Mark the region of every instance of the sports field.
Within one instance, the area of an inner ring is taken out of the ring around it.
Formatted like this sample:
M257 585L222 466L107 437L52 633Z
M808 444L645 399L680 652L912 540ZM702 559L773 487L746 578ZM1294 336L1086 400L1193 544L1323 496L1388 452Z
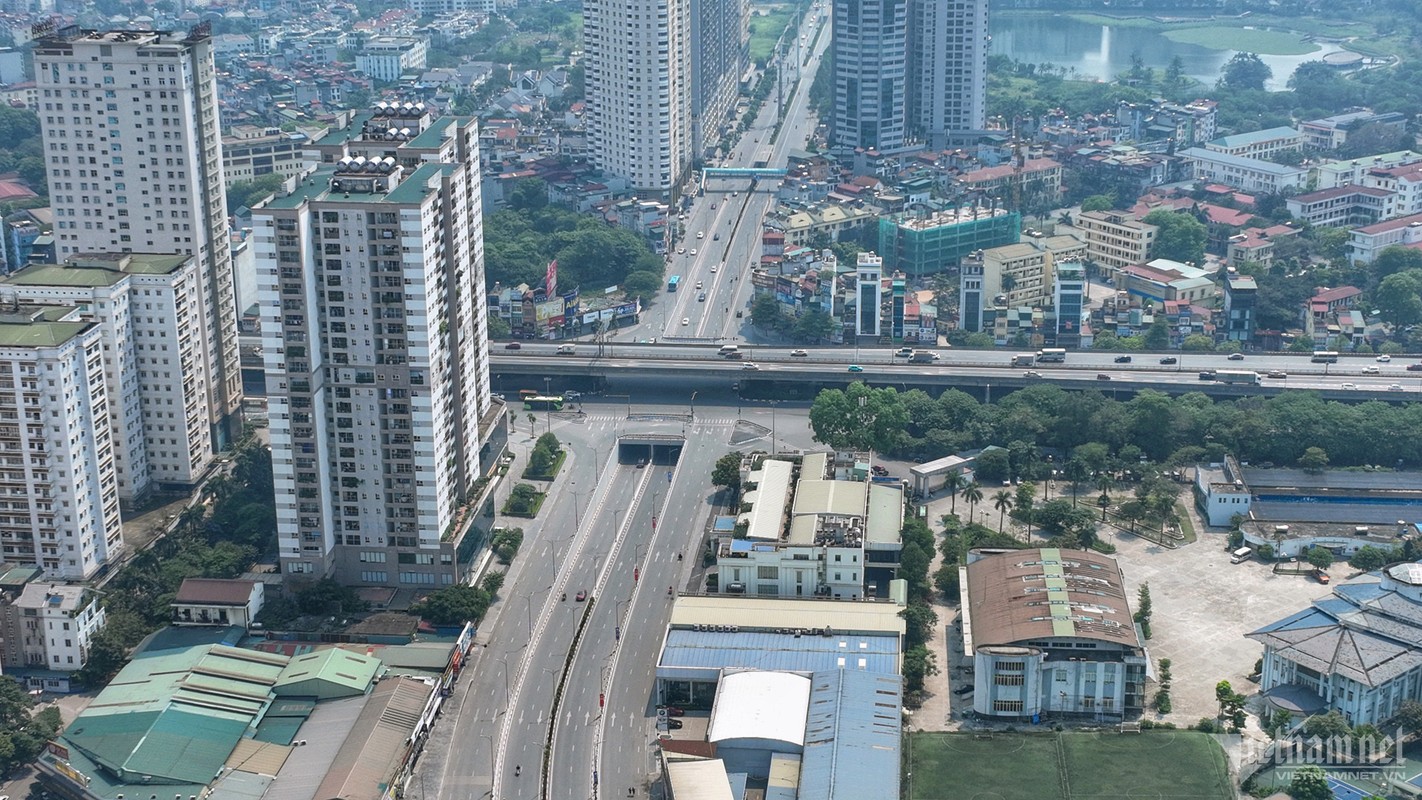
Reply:
M1233 797L1223 751L1208 735L1190 731L1150 731L1141 733L1091 733L991 734L991 738L973 733L916 733L909 737L905 780L910 800L1009 800L1016 797L1037 800L1226 800Z

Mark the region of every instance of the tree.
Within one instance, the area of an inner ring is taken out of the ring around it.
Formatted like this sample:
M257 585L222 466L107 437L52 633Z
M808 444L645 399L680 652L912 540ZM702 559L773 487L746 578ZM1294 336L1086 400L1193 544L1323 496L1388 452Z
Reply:
M1134 621L1140 624L1143 637L1147 639L1151 639L1151 620L1153 612L1153 608L1148 583L1143 583L1138 590L1138 598L1137 609L1133 617Z
M1163 314L1157 314L1151 326L1146 332L1144 338L1145 349L1158 351L1168 349L1170 340L1170 333L1167 321Z
M936 655L924 645L919 645L904 651L902 671L907 691L912 692L922 691L926 677L937 674Z
M1332 800L1335 796L1332 788L1329 784L1324 770L1319 766L1309 764L1296 769L1286 791L1293 800Z
M1176 54L1166 68L1163 81L1163 88L1166 94L1173 96L1178 94L1189 86L1190 80L1185 74L1185 66L1182 57Z
M778 330L782 322L783 314L779 303L772 294L764 294L756 297L752 304L751 311L751 321L754 326L767 330Z
M967 484L969 480L957 470L952 470L947 475L942 488L950 494L950 514L956 514L956 500L958 495Z
M1190 214L1162 209L1147 214L1143 221L1159 228L1150 250L1150 258L1164 258L1187 263L1203 264L1207 232L1206 226Z
M1334 555L1330 550L1317 546L1313 546L1307 551L1306 560L1317 569L1324 570L1331 566L1334 560Z
M1389 553L1371 545L1364 545L1349 560L1349 566L1364 572L1371 572L1381 568L1391 560Z
M809 343L815 343L830 337L839 326L832 316L822 311L810 311L797 318L793 327L792 336L799 341Z
M728 488L734 491L739 489L741 481L740 475L741 457L739 453L729 452L718 459L715 463L712 475L712 485Z
M486 612L490 604L490 594L482 588L473 587L463 584L456 584L434 591L422 601L411 608L411 612L436 625L454 625L466 622L478 622Z
M981 486L975 479L964 488L962 493L965 500L969 505L970 509L969 515L971 520L974 514L976 504L982 501L983 497Z
M817 396L810 410L810 425L817 440L832 447L883 452L894 451L910 421L904 405L897 391L892 388L871 388L859 380L843 390L835 389L822 390Z
M1422 702L1415 700L1405 700L1400 704L1398 712L1392 721L1410 733L1422 732Z
M1307 447L1298 461L1299 466L1306 472L1313 474L1322 473L1328 465L1329 461L1327 454L1321 447Z
M1403 326L1422 322L1422 270L1411 270L1390 274L1383 278L1373 293L1373 305L1379 312L1383 320L1395 326Z
M1384 248L1367 268L1376 281L1393 274L1407 271L1422 270L1422 251L1398 245L1394 245Z
M548 205L548 188L546 182L537 178L525 178L516 182L510 190L507 200L507 207L513 210L523 212L530 212L537 211Z
M1011 478L1011 452L1005 449L995 447L982 450L975 458L974 467L975 477L987 482L1000 482Z
M628 274L622 285L623 291L630 297L648 297L654 295L662 287L662 275L656 272L638 270Z
M1080 207L1082 212L1095 211L1110 211L1114 206L1114 201L1112 197L1108 195L1099 194L1089 196L1082 200Z
M1005 522L1005 518L1008 511L1012 509L1014 502L1011 494L1006 490L999 490L993 496L993 505L1000 513L999 534L1003 533Z
M1182 343L1181 349L1186 351L1203 352L1215 350L1215 343L1212 337L1204 334L1192 334L1185 337Z
M239 181L228 184L226 194L229 213L235 213L238 209L243 207L250 208L280 190L284 182L284 177L276 172L258 177L249 181Z
M1250 52L1239 52L1224 65L1219 83L1221 88L1263 91L1267 83L1272 77L1272 71L1257 54Z

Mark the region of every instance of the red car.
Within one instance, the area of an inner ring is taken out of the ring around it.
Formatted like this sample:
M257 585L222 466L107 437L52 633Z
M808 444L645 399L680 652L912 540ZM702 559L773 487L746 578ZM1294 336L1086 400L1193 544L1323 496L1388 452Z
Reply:
M576 602L584 602L587 598L587 590L580 590L575 597Z
M683 708L672 706L668 706L664 708L669 717L679 717L684 716L685 712Z
M1409 364L1406 368L1407 371L1422 371L1422 363L1415 364Z
M521 349L521 344L515 341L514 342L510 342L505 345L504 349L509 350L517 350Z

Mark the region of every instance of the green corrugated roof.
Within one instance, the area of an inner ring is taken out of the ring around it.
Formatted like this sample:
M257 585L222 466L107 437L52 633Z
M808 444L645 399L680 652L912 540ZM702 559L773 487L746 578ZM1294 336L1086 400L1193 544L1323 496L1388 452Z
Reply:
M324 699L365 694L382 665L380 659L335 648L330 648L294 657L283 671L274 688L274 692L280 696L302 695Z
M467 120L469 118L441 117L432 122L430 126L409 141L405 146L411 147L432 149L438 147L443 139L448 128L453 124L461 119Z
M318 146L333 146L346 142L357 136L362 132L365 122L374 116L373 111L363 111L353 116L351 124L345 127L333 130L313 143Z
M92 323L82 321L62 322L47 321L47 315L37 315L29 321L24 321L11 317L0 317L0 347L54 347L64 344L88 329ZM63 307L64 312L72 311L71 307Z
M392 203L415 204L420 203L425 194L425 185L437 174L452 174L459 166L452 164L426 163L417 168L414 173L402 180L400 185L386 195L384 199Z
M99 287L117 283L126 274L168 274L190 261L190 256L169 254L130 253L126 254L92 254L87 258L83 254L76 256L73 264L42 264L29 266L6 277L4 283L26 286Z

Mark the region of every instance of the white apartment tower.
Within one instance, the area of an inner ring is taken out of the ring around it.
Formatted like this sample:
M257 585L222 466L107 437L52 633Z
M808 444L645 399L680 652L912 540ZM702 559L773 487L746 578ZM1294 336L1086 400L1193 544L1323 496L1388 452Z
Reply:
M841 0L833 3L832 32L833 93L834 101L830 129L830 145L843 150L865 149L897 150L906 144L906 122L909 0Z
M635 191L649 198L672 199L690 168L692 154L691 7L690 0L590 0L583 5L586 91L589 148L597 167L609 173L629 179Z
M169 490L188 490L205 475L214 457L205 404L207 379L195 319L202 314L204 297L196 259L186 255L124 253L98 253L77 255L63 265L32 265L0 280L0 296L26 304L75 307L78 316L99 326L103 339L104 374L118 494L126 502L140 499L153 487Z
M33 55L58 257L63 260L80 253L136 251L182 253L196 258L201 282L202 312L195 317L191 334L199 341L208 379L204 404L214 448L224 448L237 422L241 396L236 317L211 35L200 26L188 34L151 31L88 31L69 26L37 41Z
M910 129L932 149L945 149L979 133L985 128L987 60L990 38L988 31L988 0L912 0L912 23L910 28L909 115Z
M699 157L709 156L727 131L739 92L740 79L749 65L748 36L748 0L690 0L692 87L692 119L693 151Z
M481 437L494 414L489 384L477 122L470 118L434 117L421 105L381 104L316 142L320 165L310 175L291 179L287 189L254 210L253 224L276 491L279 555L283 571L297 579L333 576L345 584L412 588L453 584L461 576L455 553L472 519L467 494L479 476Z
M79 585L61 585L38 581L25 585L13 602L0 610L0 660L6 667L73 672L85 667L93 638L101 631L106 621L106 615L97 593L90 587Z
M104 384L104 337L100 325L81 319L75 308L21 306L7 301L0 309L0 470L0 560L41 566L49 579L87 580L121 553L123 543L108 402Z

